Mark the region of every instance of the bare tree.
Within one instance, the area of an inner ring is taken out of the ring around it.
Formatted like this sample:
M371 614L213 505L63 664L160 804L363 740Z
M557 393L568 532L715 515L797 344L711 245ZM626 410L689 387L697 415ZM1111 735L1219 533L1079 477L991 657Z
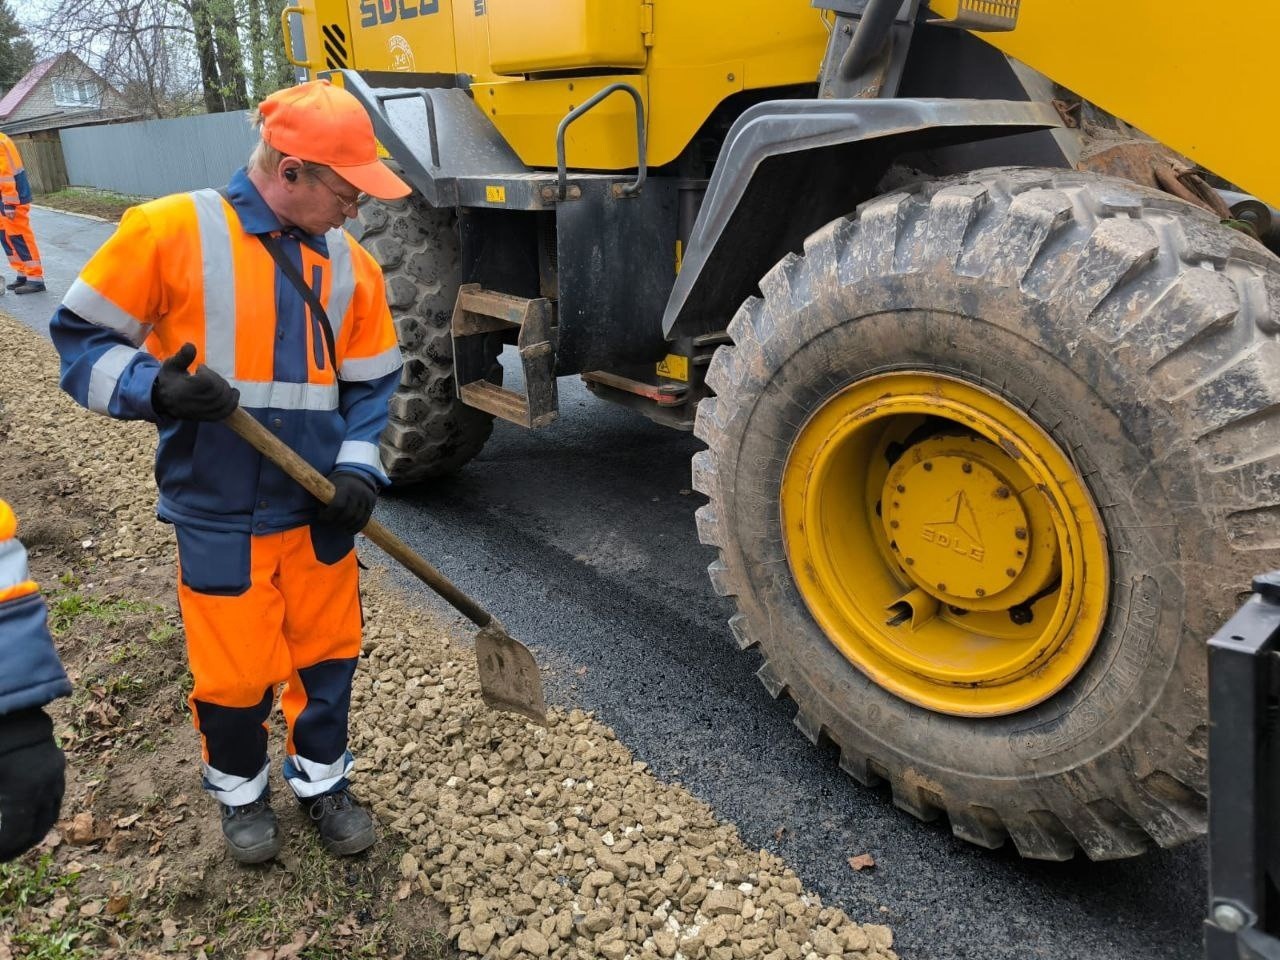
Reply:
M169 0L57 0L37 26L43 50L48 53L73 52L122 93L132 108L160 118L190 112L197 78L191 68L191 28L184 12Z
M254 96L276 87L271 80L279 74L279 54L266 48L277 41L278 29L272 32L269 19L283 4L278 0L58 0L38 26L43 46L50 54L68 49L81 57L124 94L138 108L159 117L191 112L199 101L209 113L248 108L250 101L242 33L248 33Z

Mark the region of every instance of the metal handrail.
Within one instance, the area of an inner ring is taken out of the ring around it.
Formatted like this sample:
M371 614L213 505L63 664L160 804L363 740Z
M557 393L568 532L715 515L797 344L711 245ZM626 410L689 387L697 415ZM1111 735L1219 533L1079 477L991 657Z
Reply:
M389 101L417 97L421 98L425 106L428 124L428 132L432 167L440 168L439 148L435 110L433 101L426 90L402 90L386 94L380 93L375 95L381 109L385 115L385 104Z
M638 154L638 174L635 183L621 187L621 195L637 196L647 176L646 145L643 101L639 92L630 84L619 82L605 87L566 115L558 125L556 136L558 180L558 200L565 200L567 195L567 165L565 149L565 135L568 127L580 117L614 92L625 91L633 98L636 107Z

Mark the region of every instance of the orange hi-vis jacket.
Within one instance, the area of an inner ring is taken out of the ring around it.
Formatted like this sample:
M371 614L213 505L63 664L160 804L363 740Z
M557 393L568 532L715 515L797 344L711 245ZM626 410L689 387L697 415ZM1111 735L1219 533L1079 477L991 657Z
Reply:
M71 694L71 687L57 656L47 626L46 608L35 583L29 578L25 550L16 537L17 521L7 502L0 500L0 715L41 706L58 697Z
M242 169L233 177L225 196L212 190L168 196L129 210L115 233L84 267L50 324L51 336L62 358L62 387L84 406L117 418L151 420L160 427L156 466L160 517L180 525L263 534L309 524L320 504L223 424L173 420L155 412L150 397L160 361L191 341L198 358L240 390L240 405L323 473L341 470L362 473L380 484L386 483L377 447L402 362L378 264L341 228L319 238L283 228ZM322 301L335 338L337 371L330 361L320 323L255 234L278 234L286 254Z
M0 133L0 200L6 208L12 209L20 205L31 203L32 197L29 181L18 150L13 142L7 135Z

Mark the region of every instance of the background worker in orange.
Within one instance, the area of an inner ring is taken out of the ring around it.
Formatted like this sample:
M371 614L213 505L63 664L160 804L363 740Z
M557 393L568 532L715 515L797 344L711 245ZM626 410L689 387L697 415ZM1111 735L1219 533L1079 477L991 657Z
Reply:
M51 721L42 707L53 699L71 694L71 687L56 654L48 629L45 605L34 582L28 577L26 552L16 537L17 521L9 505L0 498L0 861L12 860L40 841L56 821L64 792L64 756L54 740Z
M277 685L287 683L280 701L288 728L285 779L312 817L328 850L340 854L356 853L374 843L373 821L348 792L347 712L362 633L353 535L367 523L384 476L376 446L402 366L380 268L341 226L367 194L389 199L404 196L410 189L378 160L372 124L355 97L322 79L272 94L259 107L261 142L224 192L205 190L158 199L128 211L116 232L86 265L51 322L51 336L62 357L62 386L83 405L117 418L152 420L160 428L156 462L160 518L175 525L180 567L179 594L194 685L189 701L203 743L205 788L221 803L223 834L234 858L253 863L275 856L281 842L269 801L266 724ZM336 496L326 508L221 423L237 403L333 481Z
M8 136L0 133L0 242L16 275L15 280L7 284L7 288L18 294L38 293L45 290L43 267L30 223L31 188L18 149Z

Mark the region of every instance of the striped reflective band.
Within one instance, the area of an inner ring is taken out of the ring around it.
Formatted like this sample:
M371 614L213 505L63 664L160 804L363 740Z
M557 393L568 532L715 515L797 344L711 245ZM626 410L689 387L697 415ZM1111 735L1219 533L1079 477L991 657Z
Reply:
M201 247L205 334L204 363L228 379L234 378L237 331L234 261L231 230L226 205L221 195L215 190L199 190L191 194L196 211ZM336 342L354 294L355 278L350 249L344 230L333 230L326 235L331 275L329 294L325 307ZM300 409L333 409L335 405L313 406L311 399L306 406L289 407L273 403L269 405Z
M235 375L236 340L235 285L231 235L223 199L216 191L207 189L193 192L191 196L195 205L201 249L204 310L204 363L228 379Z
M331 278L329 294L325 307L325 312L329 319L336 345L339 339L342 325L354 294L355 276L346 231L339 228L328 232L325 236L330 262Z
M342 779L350 774L353 766L353 758L349 751L331 764L323 764L308 760L296 754L288 755L294 771L286 770L286 777L290 786L297 796L304 798L318 796L332 790ZM288 776L292 772L296 772L299 776Z
M383 468L377 443L362 441L348 441L343 442L336 458L336 464L364 465L381 473Z
M0 590L12 588L29 580L26 551L18 540L14 539L0 542Z
M117 345L105 351L91 367L87 400L87 407L94 412L107 413L120 376L139 351L134 348L122 345Z
M88 322L120 334L136 346L141 344L150 332L150 327L112 302L83 280L78 277L63 298L63 305L80 317Z
M398 371L402 365L402 358L398 347L394 346L386 351L371 357L355 358L344 358L338 373L339 378L346 381L363 381L374 380Z
M209 793L220 802L229 806L240 806L255 801L266 791L269 775L269 763L265 763L260 771L253 778L246 778L225 773L210 766L206 762L203 766L204 786Z
M228 378L228 382L240 392L240 405L247 408L264 409L330 411L338 409L339 394L336 383L319 384L271 381L250 381Z

